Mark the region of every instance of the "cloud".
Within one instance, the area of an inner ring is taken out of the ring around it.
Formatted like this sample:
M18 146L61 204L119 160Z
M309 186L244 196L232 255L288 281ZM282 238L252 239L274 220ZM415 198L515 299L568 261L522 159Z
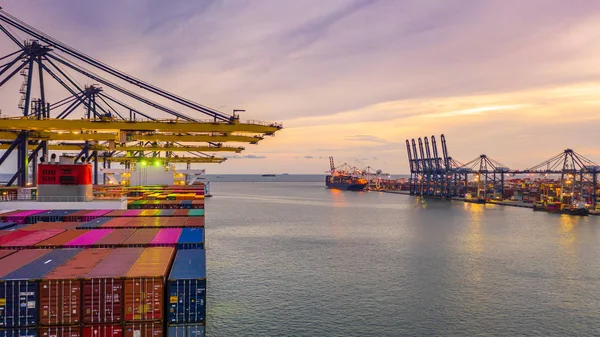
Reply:
M315 157L311 156L304 156L305 159L312 159Z
M224 156L224 158L231 159L265 159L268 157L264 156L262 156L250 154L248 155L229 156Z
M355 135L351 136L345 138L348 140L353 141L374 142L372 143L387 143L387 141L379 137L368 135Z
M375 158L385 172L406 172L407 166L404 139L445 134L452 157L465 161L484 153L513 168L528 167L570 146L600 162L592 141L597 138L600 82L600 64L596 61L600 48L600 1L579 1L576 6L561 0L504 1L450 0L357 1L341 0L318 1L272 0L180 1L165 3L150 0L137 2L56 0L51 2L3 1L5 10L54 37L110 65L200 103L228 112L236 108L247 109L241 118L283 122L285 128L274 137L261 141L257 147L247 146L244 155L260 157L242 164L233 160L213 167L224 172L263 172L266 166L292 173L295 169L319 173L328 168L328 157L333 155L338 163L357 158ZM20 77L0 88L0 107L4 114L18 115ZM48 83L53 102L67 94ZM14 50L7 39L0 40L0 50ZM182 112L202 118L201 114L181 107ZM319 160L306 160L306 152ZM74 116L81 117L84 111L75 111ZM80 79L83 85L93 83Z

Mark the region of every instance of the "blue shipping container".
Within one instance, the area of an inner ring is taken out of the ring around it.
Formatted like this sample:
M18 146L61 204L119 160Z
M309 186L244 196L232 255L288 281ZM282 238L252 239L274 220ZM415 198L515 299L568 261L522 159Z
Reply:
M159 210L159 211L157 215L160 216L168 216L172 215L172 214L174 210L170 209L163 209Z
M3 230L8 229L15 226L17 224L13 222L0 222L0 230Z
M37 337L38 335L38 329L36 328L23 328L19 329L6 329L0 330L0 337Z
M203 325L181 324L183 325L173 325L168 327L167 332L167 337L205 337L205 326Z
M18 224L20 225L15 225L11 227L4 229L6 231L14 231L25 228L31 225L32 224Z
M178 249L204 249L204 228L183 228L180 236L178 240Z
M60 222L64 221L64 217L72 213L78 212L80 210L50 210L41 213L37 213L26 218L26 222L30 224L34 224L38 222Z
M201 249L179 250L174 261L168 281L168 296L169 301L168 320L169 324L186 323L201 323L205 322L206 312L206 259L205 250Z
M101 217L85 223L78 227L76 227L80 229L91 228L95 228L99 227L103 224L114 218L106 217Z
M58 250L54 250L46 254L10 273L2 277L0 283L0 327L6 328L36 326L38 322L38 280L68 260L81 251L81 249L62 249Z

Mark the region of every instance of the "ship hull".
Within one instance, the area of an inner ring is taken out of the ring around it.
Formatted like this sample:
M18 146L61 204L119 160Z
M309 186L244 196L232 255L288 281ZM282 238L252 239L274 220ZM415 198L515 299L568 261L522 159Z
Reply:
M342 190L356 191L360 191L365 189L367 184L352 184L338 183L326 182L326 185L328 188Z

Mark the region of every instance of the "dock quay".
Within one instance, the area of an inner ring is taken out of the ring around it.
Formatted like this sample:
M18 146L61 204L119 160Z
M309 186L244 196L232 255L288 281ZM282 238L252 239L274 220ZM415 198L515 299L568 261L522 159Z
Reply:
M600 166L589 159L571 149L566 149L550 159L526 169L520 170L513 169L483 154L464 164L450 157L445 136L441 134L441 153L439 153L435 136L406 140L406 146L411 175L408 181L401 180L396 184L395 189L409 190L411 195L437 199L454 200L463 200L467 202L486 203L527 208L533 208L533 203L540 203L545 210L547 204L559 204L563 207L590 211L590 214L597 214L600 203L600 186L599 182Z

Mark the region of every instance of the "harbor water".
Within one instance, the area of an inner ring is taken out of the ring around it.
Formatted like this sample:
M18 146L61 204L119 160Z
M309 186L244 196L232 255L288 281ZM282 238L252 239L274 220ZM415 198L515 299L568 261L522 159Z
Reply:
M213 198L207 199L209 229L207 233L207 336L508 336L529 335L552 336L597 335L600 326L600 216L578 217L537 212L524 208L424 200L408 196L375 192L348 192L325 189L323 182L302 183L286 182L211 182Z

